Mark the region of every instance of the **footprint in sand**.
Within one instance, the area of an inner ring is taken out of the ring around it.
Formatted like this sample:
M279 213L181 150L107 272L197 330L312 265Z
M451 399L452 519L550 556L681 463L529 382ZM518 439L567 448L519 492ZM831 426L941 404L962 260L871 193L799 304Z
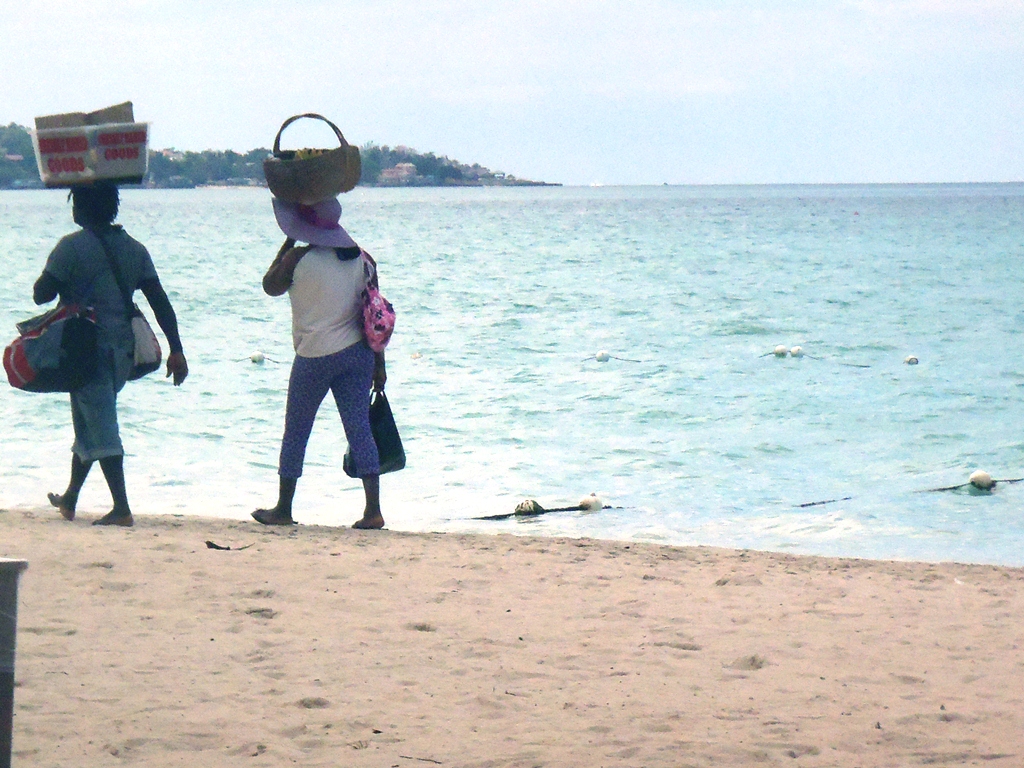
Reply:
M266 619L271 619L278 615L277 612L270 608L261 607L263 608L250 608L245 611L246 614L257 618Z
M731 669L747 671L756 671L768 666L769 661L757 655L753 655L746 657L742 657L734 661L732 664L728 665Z
M307 697L297 701L297 706L306 709L324 709L330 707L330 702L324 698L318 697Z

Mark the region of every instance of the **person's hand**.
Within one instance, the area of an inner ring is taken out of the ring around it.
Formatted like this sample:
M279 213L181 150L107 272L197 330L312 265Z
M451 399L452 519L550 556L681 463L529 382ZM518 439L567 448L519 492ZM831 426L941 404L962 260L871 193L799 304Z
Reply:
M170 354L167 359L166 368L166 374L165 378L173 376L173 382L174 386L178 386L184 381L188 374L188 367L186 359L182 352Z
M377 353L375 360L375 366L373 376L373 390L378 393L384 390L387 378L385 360L383 353Z

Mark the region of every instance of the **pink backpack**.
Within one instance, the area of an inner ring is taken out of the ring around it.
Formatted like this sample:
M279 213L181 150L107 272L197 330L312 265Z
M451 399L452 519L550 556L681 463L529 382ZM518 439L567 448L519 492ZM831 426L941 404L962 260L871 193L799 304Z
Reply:
M376 263L368 253L362 250L361 254L367 279L367 285L362 294L364 302L363 313L363 321L364 333L367 343L374 352L382 352L387 345L393 332L396 318L393 306L381 294L379 290Z

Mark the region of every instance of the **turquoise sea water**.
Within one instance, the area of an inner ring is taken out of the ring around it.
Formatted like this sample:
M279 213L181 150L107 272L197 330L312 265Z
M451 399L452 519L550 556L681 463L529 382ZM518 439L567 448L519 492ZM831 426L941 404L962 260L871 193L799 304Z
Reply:
M999 478L1024 478L1024 184L1005 185L438 189L358 190L343 197L345 226L380 262L383 292L396 304L399 325L389 351L389 394L407 447L409 467L382 480L385 515L391 529L497 531L715 545L835 555L1024 564L1024 484L1000 484L992 494L920 491L964 482L977 467ZM149 248L177 310L192 374L179 390L157 375L125 387L120 402L131 501L135 510L244 518L256 505L272 503L291 350L288 301L264 296L259 282L281 239L265 190L124 191L120 222ZM0 391L0 507L37 507L66 483L72 430L65 396ZM0 191L0 329L35 313L30 288L57 238L74 228L63 193ZM361 512L361 487L341 474L344 436L329 400L319 413L296 503L300 521L347 525ZM593 490L615 509L495 522L469 522L471 516L510 512L524 497L561 507ZM82 512L104 512L110 501L98 470L81 498ZM802 346L808 356L778 359L769 353L777 345ZM271 359L262 366L248 360L257 349ZM599 349L624 360L596 361Z

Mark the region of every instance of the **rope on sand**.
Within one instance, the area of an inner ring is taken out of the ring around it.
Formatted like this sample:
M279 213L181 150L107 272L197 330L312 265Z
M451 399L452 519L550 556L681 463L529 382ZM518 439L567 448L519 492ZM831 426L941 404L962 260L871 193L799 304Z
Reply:
M236 547L220 545L212 541L208 540L204 542L208 549L223 551L239 551L247 549L254 546L255 542L244 546Z

